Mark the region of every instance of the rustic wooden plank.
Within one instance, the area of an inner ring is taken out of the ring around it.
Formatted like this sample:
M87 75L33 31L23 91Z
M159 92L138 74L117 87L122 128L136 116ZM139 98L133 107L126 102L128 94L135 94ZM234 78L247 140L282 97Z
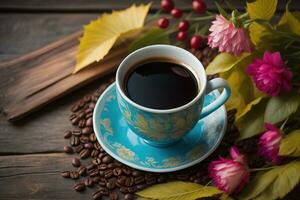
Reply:
M71 162L71 157L61 153L56 153L52 154L21 155L17 156L0 156L0 199L45 199L43 200L52 199L91 199L91 193L85 192L79 194L72 189L72 187L75 182L71 180L64 180L60 175L60 171L67 169L72 169ZM88 189L92 191L96 189Z
M0 1L0 10L5 11L9 11L14 12L18 11L39 12L43 11L44 12L97 12L105 10L118 9L122 9L127 7L131 4L136 3L136 4L145 3L149 2L149 0L112 0L108 1L90 0L35 0L29 0L25 1L21 0L12 0L8 1ZM191 0L173 0L177 6L185 10L191 9ZM240 9L244 9L246 0L229 0L236 8ZM216 10L216 7L214 1L206 1L209 10ZM291 10L299 9L299 4L297 1L293 1L290 6ZM157 1L153 1L152 11L158 10L160 1L156 0ZM278 9L282 11L285 9L285 3L287 0L281 1L279 3ZM229 8L224 4L224 0L217 1L226 8Z
M0 151L0 155L15 154L37 153L52 152L62 152L63 146L68 144L68 140L63 139L64 131L72 129L72 126L68 119L71 113L70 109L72 104L77 101L85 95L90 93L98 88L101 83L106 81L107 77L103 77L86 86L81 89L74 92L42 108L36 112L25 118L13 123L7 121L3 114L0 114L0 139L1 143Z

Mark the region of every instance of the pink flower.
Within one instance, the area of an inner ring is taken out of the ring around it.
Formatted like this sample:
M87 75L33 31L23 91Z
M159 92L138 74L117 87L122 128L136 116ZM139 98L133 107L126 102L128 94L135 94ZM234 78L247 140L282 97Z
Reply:
M279 130L273 125L268 123L266 123L265 126L267 130L266 132L262 134L263 135L259 138L258 147L258 154L262 156L274 164L278 164L281 162L282 158L278 155L279 151L279 147L282 137Z
M291 82L292 76L292 72L287 69L283 61L279 52L272 53L268 52L265 52L263 58L264 59L255 59L253 63L248 66L247 71L252 77L254 81L257 88L262 91L272 96L276 96L282 91L290 91L292 87Z
M236 56L238 56L243 52L250 52L252 51L251 42L245 30L241 28L236 28L234 24L226 19L221 15L217 15L215 20L212 22L212 26L210 27L209 31L211 31L210 35L208 37L208 45L212 48L218 47L219 48L219 52L226 52L231 53Z
M221 190L222 190L228 194L229 194L235 191L237 192L241 190L249 180L249 172L246 159L244 155L240 154L240 153L236 147L231 147L230 152L232 159L228 159L220 158L219 160L213 161L209 164L208 168L210 177L213 181L214 185L215 185Z

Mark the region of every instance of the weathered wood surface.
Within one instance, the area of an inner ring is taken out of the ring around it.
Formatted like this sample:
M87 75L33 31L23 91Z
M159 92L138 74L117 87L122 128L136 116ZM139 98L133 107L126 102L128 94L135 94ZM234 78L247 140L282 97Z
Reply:
M133 3L137 3L135 4L150 2L150 0L110 0L108 5L108 1L96 0L63 0L65 1L57 0L25 0L12 0L8 1L0 1L0 10L8 12L24 11L31 12L42 12L40 11L49 12L96 12L105 10L118 9L126 8L129 5ZM191 0L173 0L177 6L184 10L188 10L191 9ZM239 9L244 9L245 5L245 0L229 0L230 3ZM214 1L210 1L206 1L206 2L210 10L217 10ZM158 0L153 1L152 11L158 10L160 1ZM286 0L280 0L278 8L282 11L285 9L285 4ZM292 10L297 8L299 6L299 2L296 0L291 3L290 7ZM224 5L225 9L229 7L224 4L224 0L218 0L219 3Z
M0 156L0 200L17 199L41 199L45 200L62 199L91 199L90 192L77 193L71 188L75 182L72 180L64 180L60 175L60 171L64 169L70 169L71 156L67 156L62 153L54 153L50 154L44 154L28 155L6 156Z
M6 82L6 87L1 88L3 92L3 111L9 120L15 120L20 118L58 98L68 93L89 83L99 77L112 73L116 69L118 65L127 54L127 44L119 45L112 49L110 53L100 62L92 64L85 69L73 75L74 68L76 61L76 54L79 44L78 39L82 34L80 31L63 38L40 49L24 56L11 61L5 62L0 64L0 68L9 68L13 73L11 79Z
M63 132L72 127L68 121L69 111L72 104L78 100L84 95L96 89L102 80L100 79L67 96L50 104L50 105L21 120L16 123L8 123L1 112L0 115L0 199L74 199L90 199L90 194L79 194L70 189L75 182L62 179L57 171L72 168L69 156L62 153L62 146L68 142L63 139ZM30 0L26 1L18 0L10 0L6 1L2 0L0 4L0 61L11 59L30 52L47 44L61 37L81 29L82 25L97 17L102 9L107 11L111 8L122 8L127 6L134 1L116 0L112 1L96 0ZM5 85L7 78L10 79L12 72L6 68L4 73L0 73L0 85ZM300 187L298 186L286 199L290 200L299 199ZM101 3L103 8L97 7L98 5L90 3ZM292 4L299 4L296 0ZM5 13L3 13L8 11L13 13ZM187 0L183 2L191 2Z

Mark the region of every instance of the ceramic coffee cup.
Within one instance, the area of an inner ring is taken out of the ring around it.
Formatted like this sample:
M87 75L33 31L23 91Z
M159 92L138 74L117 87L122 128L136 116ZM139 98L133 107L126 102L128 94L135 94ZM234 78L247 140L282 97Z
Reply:
M181 48L170 45L152 45L137 50L127 56L121 63L118 68L116 76L116 85L118 105L130 129L148 143L155 146L164 146L169 145L179 140L192 129L199 120L213 112L223 105L226 102L230 95L230 89L225 80L221 78L217 78L207 81L207 76L204 68L200 61L191 53ZM197 81L199 90L197 96L190 102L182 106L165 110L154 109L145 107L134 102L125 95L124 88L125 77L132 67L136 64L144 60L148 59L160 57L171 59L183 64L185 66L193 73ZM216 100L207 106L203 107L203 104L205 95L218 88L224 88L220 96L217 97Z

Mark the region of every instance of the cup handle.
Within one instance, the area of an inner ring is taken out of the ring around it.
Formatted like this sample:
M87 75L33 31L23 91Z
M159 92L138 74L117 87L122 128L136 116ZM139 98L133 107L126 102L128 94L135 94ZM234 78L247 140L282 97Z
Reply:
M216 89L220 88L224 88L220 96L219 96L211 103L203 108L201 114L200 113L200 118L202 118L208 115L216 110L224 104L228 99L230 97L231 91L229 86L225 80L221 78L216 78L207 82L206 90L206 94L207 94Z

